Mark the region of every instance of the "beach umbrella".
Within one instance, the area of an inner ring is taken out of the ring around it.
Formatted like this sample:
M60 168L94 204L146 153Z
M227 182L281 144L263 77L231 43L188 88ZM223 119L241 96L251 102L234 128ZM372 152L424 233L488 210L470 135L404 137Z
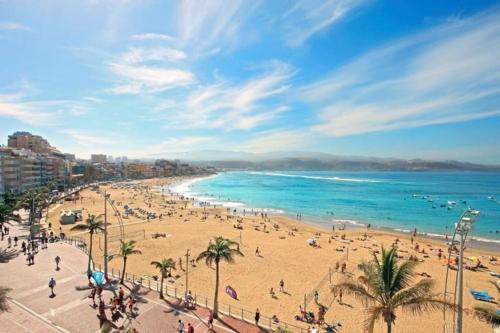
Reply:
M94 271L92 274L92 276L97 285L101 285L103 281L104 274L102 272L98 271Z

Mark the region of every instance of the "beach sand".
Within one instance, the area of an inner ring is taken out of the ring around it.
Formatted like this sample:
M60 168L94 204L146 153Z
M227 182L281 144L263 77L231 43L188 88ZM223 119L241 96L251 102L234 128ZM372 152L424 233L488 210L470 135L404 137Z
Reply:
M332 269L332 280L334 284L350 276L358 277L360 273L356 266L362 261L370 259L372 251L383 245L389 248L396 238L400 238L399 253L404 256L416 253L410 245L410 235L387 231L359 228L334 232L335 238L329 242L332 231L313 226L282 216L270 216L266 223L260 216L233 217L228 219L226 208L201 208L191 202L183 201L173 195L162 195L153 190L113 189L111 185L101 186L116 203L126 204L164 215L161 220L157 218L148 222L145 218L131 217L124 219L126 238L137 240L136 248L142 251L142 255L128 257L127 272L141 276L160 275L149 262L171 257L178 263L181 256L184 267L186 263L185 253L189 249L193 259L208 246L209 240L216 236L222 236L241 243L240 248L245 257L237 257L235 264L221 263L220 307L231 306L233 312L238 312L242 308L251 312L258 308L262 314L270 317L275 314L280 320L302 327L310 326L294 319L306 297L307 309L317 313L317 308L311 296L317 287L320 303L328 307L326 322L341 321L344 332L362 332L366 311L364 306L352 296L344 295L342 305L335 300L329 289L329 270ZM416 255L423 260L417 267L416 272L429 274L436 282L436 293L443 293L447 260L437 258L437 248L447 253L443 241L419 237L415 240L430 255L427 259L421 254ZM48 218L54 232L59 232L59 214L62 210L83 209L84 218L89 214L103 214L104 202L102 195L88 189L81 192L82 199L74 202L67 201L50 206ZM443 332L443 315L441 311L434 311L420 316L399 312L393 332ZM189 289L200 299L207 297L209 303L213 296L215 272L201 261L195 267L189 266ZM488 281L497 281L488 272L464 270L464 306L469 309L477 303L468 292L469 288L488 289L493 296L497 296ZM108 207L110 254L115 253L118 247L119 230L117 218ZM464 315L464 332L491 332L491 326L470 315ZM491 250L467 249L466 257L476 256L493 271L500 272L500 267L492 265L485 257L500 254ZM178 268L175 272L176 278L167 283L178 288L180 295L185 291L185 271ZM102 240L97 234L94 238L94 259L97 264L103 264ZM138 182L144 186L154 187L180 181L179 178L145 180ZM347 264L347 274L336 273L334 267L337 262ZM231 286L238 294L238 300L231 299L224 291L226 286ZM70 231L71 225L62 225L61 230L67 235L75 234L88 239L87 235ZM121 258L110 261L109 267L117 270L122 268ZM375 332L385 332L385 323L378 321ZM320 247L311 247L307 241L314 237ZM279 282L282 278L285 283L285 292L279 292ZM165 233L167 237L151 238L153 233ZM243 230L235 229L236 219L240 219ZM273 299L269 292L273 287L277 296ZM255 251L258 246L262 256L256 256ZM368 240L361 240L364 233L368 233ZM449 331L452 316L450 312L448 326ZM289 232L293 229L297 230L292 237ZM422 276L415 276L415 281L420 280ZM340 239L342 234L346 235L346 240ZM456 279L453 272L451 280Z

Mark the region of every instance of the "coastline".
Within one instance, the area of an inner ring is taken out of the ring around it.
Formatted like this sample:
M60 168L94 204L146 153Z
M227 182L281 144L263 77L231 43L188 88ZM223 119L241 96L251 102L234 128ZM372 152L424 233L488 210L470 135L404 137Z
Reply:
M294 218L293 214L282 209L270 207L262 208L250 207L243 202L221 201L214 197L212 201L199 199L211 199L207 197L198 197L194 195L189 195L190 186L197 182L217 177L221 174L217 173L209 176L194 176L180 177L176 182L160 187L167 188L171 193L191 199L199 204L207 202L219 208L229 208L236 209L239 213L243 213L242 209L267 212L270 217L279 218L285 218L300 225L306 225L317 228L325 232L331 231L323 224L328 220L315 219L308 217L300 221ZM500 240L495 240L482 237L468 237L467 247L487 253L492 252L500 254ZM398 237L406 237L411 236L412 230L402 230L398 228L385 227L378 224L370 223L370 230L378 234L389 234ZM349 219L336 219L332 218L333 224L338 231L338 226L343 226L347 230L359 230L367 227L368 223L361 222ZM447 243L446 235L417 231L418 237L428 241L437 242L441 245ZM451 241L451 237L448 237L449 241ZM178 190L186 190L184 192Z

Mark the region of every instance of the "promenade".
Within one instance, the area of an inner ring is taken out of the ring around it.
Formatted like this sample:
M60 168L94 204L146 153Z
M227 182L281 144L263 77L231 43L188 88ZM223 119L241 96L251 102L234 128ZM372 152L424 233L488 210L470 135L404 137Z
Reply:
M12 240L12 247L7 249L7 236L0 243L1 250L6 249L12 252L13 257L0 264L0 285L11 288L9 304L11 310L0 315L0 332L64 332L87 333L99 332L99 320L97 316L97 309L92 308L92 300L88 298L89 292L85 271L87 266L87 256L77 248L65 243L50 243L47 249L39 249L33 265L29 266L21 250L20 245L28 233L25 227L13 223L10 227L10 237L18 236L20 239L16 248ZM175 332L179 319L194 326L196 332L209 332L207 325L208 310L200 308L187 311L177 305L178 301L174 299L161 300L156 292L137 285L127 284L125 290L126 296L132 292L137 301L134 313L138 315L128 315L115 323L118 327L133 328L140 332ZM234 332L256 333L261 331L255 326L226 317L215 323L215 332L227 333ZM51 298L48 283L51 276L56 280L55 297ZM116 290L104 289L103 298L107 305ZM57 272L54 260L57 255L61 258L60 270ZM16 256L13 251L19 251Z

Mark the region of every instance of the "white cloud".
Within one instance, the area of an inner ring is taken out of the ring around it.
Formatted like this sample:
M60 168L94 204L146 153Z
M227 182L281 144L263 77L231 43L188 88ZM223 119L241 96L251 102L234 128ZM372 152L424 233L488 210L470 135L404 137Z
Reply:
M256 133L253 138L234 147L236 149L240 151L256 153L263 153L289 150L306 148L311 142L311 138L310 133L305 130L281 130L277 129L277 130Z
M313 35L321 31L326 29L343 18L348 14L362 5L366 4L369 0L298 0L282 17L286 43L290 46L296 47L301 45L309 38Z
M130 94L151 93L163 91L174 87L190 85L194 80L194 75L188 71L172 68L160 68L148 66L135 66L117 63L111 63L110 66L111 71L116 75L126 80L126 83L114 87L110 90L117 94Z
M23 123L29 124L37 127L44 126L54 126L60 123L64 117L69 115L80 116L87 114L93 109L84 102L80 101L64 100L27 100L23 94L12 94L10 95L0 95L0 116L2 116L14 118Z
M139 48L135 47L130 49L125 53L121 57L123 62L131 64L140 63L150 61L174 61L181 60L186 58L186 54L182 51L175 49L167 47L155 48Z
M20 31L32 32L33 30L29 27L25 25L18 23L14 22L0 21L0 30Z
M499 115L498 101L500 97L500 49L500 13L489 15L479 15L466 20L452 22L403 39L375 50L331 73L324 78L301 89L296 93L314 109L319 109L319 122L314 131L333 137L396 129L471 120Z
M120 83L109 90L116 94L130 94L153 93L159 92L176 87L189 85L195 81L195 77L193 73L187 70L174 67L171 63L186 58L185 53L179 50L167 47L160 48L132 48L120 55L113 61L107 64L109 69L115 76L119 78Z
M178 110L170 118L170 125L177 127L214 128L237 129L250 129L272 120L290 109L287 107L272 100L289 89L288 80L296 73L289 65L279 62L273 62L265 73L251 78L239 84L230 83L222 81L211 85L202 86L174 105L169 104L168 109Z
M186 0L179 2L178 12L176 16L177 20L178 41L182 47L194 50L199 53L203 53L207 52L212 53L222 44L229 46L235 42L241 42L245 35L248 35L248 29L244 35L242 32L243 27L251 29L246 24L249 17L260 2L261 1L225 0L214 0L208 1Z
M152 40L165 41L169 41L173 40L173 37L169 35L156 33L144 33L140 34L135 34L131 36L132 39L139 40Z

